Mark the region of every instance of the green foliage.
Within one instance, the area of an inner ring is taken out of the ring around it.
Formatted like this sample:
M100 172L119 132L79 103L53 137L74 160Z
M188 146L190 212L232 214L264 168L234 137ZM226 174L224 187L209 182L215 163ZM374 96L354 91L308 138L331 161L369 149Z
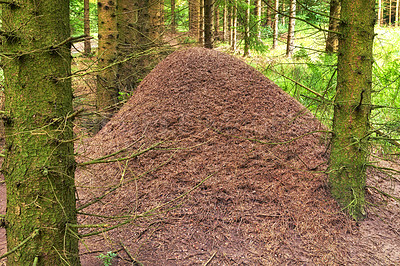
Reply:
M84 7L83 0L71 0L70 3L70 17L71 31L71 35L80 35L84 33L84 20L83 16L84 12ZM97 5L94 1L89 3L90 7L90 25L91 33L97 33Z
M103 261L104 265L105 266L110 266L112 262L112 261L117 255L118 254L111 252L113 251L108 251L106 255L105 256L102 252L99 256L96 256L101 259Z
M181 31L181 32L190 30L189 29L189 25L188 8L188 1L178 0L176 0L175 7L175 19L177 26L177 31ZM166 0L164 6L164 17L165 25L171 25L172 21L171 10L171 0Z

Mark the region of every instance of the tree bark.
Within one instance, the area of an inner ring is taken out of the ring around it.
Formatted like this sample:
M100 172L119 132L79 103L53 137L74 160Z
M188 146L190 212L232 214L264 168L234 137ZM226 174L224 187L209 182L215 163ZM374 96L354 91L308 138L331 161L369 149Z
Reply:
M199 30L198 41L200 45L204 45L204 41L205 35L204 37L205 32L204 23L205 25L204 12L205 0L200 0L200 11L199 26Z
M245 16L244 17L244 52L243 56L247 56L249 55L250 45L250 14L251 0L247 0L244 12Z
M207 48L211 49L213 48L212 41L212 0L204 0L204 47Z
M256 19L256 26L255 24L258 39L261 40L261 28L262 10L262 1L260 0L255 0L255 7L254 12ZM271 27L271 19L270 14L267 13L267 17L269 17L270 23L269 27L270 25ZM268 10L270 10L269 8ZM268 25L268 22L267 23Z
M103 113L104 110L108 110L103 114L108 117L113 111L108 109L118 101L117 97L118 95L118 89L116 81L117 65L115 65L117 57L117 42L118 32L117 25L116 2L105 0L98 0L98 68L100 71L97 75L97 81L96 104L98 111Z
M381 26L381 15L382 11L381 13L382 9L382 0L378 0L378 9L377 16L378 14L377 21L377 25L380 26Z
M86 56L90 55L91 51L90 31L90 5L89 0L84 0L84 33L87 37L85 38L84 45L84 55Z
M236 51L237 39L237 2L234 0L233 0L232 11L232 15L231 30L231 50Z
M219 1L215 1L213 5L214 13L214 24L213 22L214 30L214 38L215 40L219 40L219 32L220 22L219 24L220 16L219 5Z
M295 26L296 6L296 0L292 0L290 1L289 24L287 42L286 57L291 57L293 53L294 49L294 38Z
M279 9L279 0L275 0L275 9L274 13L273 30L273 42L272 49L276 49L277 45L278 37L278 31L279 17L279 13L277 12Z
M148 8L149 20L149 31L147 35L147 39L149 44L150 44L150 48L158 45L163 42L162 41L161 36L163 29L164 22L163 19L163 2L165 1L159 0L149 0L147 8Z
M25 0L20 6L2 5L2 32L13 33L2 40L2 53L7 54L2 59L5 81L5 110L7 114L5 125L5 133L7 150L3 168L7 190L6 230L7 236L7 247L9 251L25 241L24 245L8 256L7 265L32 265L35 260L38 265L62 265L66 262L72 265L80 265L77 234L76 225L77 221L74 176L75 166L73 140L71 73L69 6L69 0L55 0L41 1Z
M354 219L358 220L364 218L366 168L368 163L369 151L369 142L368 138L370 125L369 120L371 108L371 92L373 56L372 52L374 35L375 11L375 0L342 0L340 31L342 35L339 41L337 89L334 108L333 133L329 169L329 178L332 194Z
M228 41L228 44L231 45L232 39L232 16L233 16L232 12L233 10L232 5L229 0L226 0L227 6L227 30L226 28L227 33L226 33Z
M172 33L176 33L176 23L175 6L175 0L171 0L171 31Z
M227 31L228 25L227 26L228 22L227 24L228 17L227 0L223 0L223 26L222 41L224 42L228 39L227 35L228 29Z
M399 25L399 3L400 1L398 0L396 0L396 8L395 23L395 27L398 27Z
M189 0L189 32L190 34L198 39L200 34L200 2L203 0Z
M330 5L329 31L330 30L331 31L338 32L340 17L340 8L341 10L340 0L331 0ZM332 32L328 32L328 36L326 42L326 52L331 52L329 53L336 52L337 50L339 41L338 39L338 35Z

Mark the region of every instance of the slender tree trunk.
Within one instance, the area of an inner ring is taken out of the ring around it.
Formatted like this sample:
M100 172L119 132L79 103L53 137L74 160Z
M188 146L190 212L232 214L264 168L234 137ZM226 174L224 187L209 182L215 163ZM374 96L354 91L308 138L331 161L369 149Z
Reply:
M212 49L213 48L212 43L212 0L204 0L204 46L206 48Z
M71 72L69 8L69 0L49 0L43 2L31 1L16 2L16 5L2 5L2 33L10 33L2 41L2 53L9 55L2 57L4 76L6 123L5 121L6 155L2 171L5 177L7 192L6 229L8 250L18 249L8 256L7 265L51 265L80 265L76 225L77 221L74 176L75 166L73 140L73 124L72 93L70 77Z
M202 0L189 0L189 33L193 36L197 38L199 38L200 32L200 4Z
M90 32L90 5L89 0L84 0L84 33L87 37L85 38L84 45L84 55L87 56L91 53L91 49Z
M341 10L340 0L331 0L330 5L329 31L330 30L331 31L338 32L339 23L340 19L340 8ZM326 42L326 52L336 52L338 47L338 35L332 32L328 32L328 36Z
M278 37L278 31L279 17L279 13L277 12L279 9L279 0L275 0L275 9L274 14L273 31L273 42L272 49L276 49L277 45Z
M232 23L232 19L233 15L232 12L233 10L232 5L229 0L226 0L227 6L227 32L228 44L231 45L232 41L232 28L233 30Z
M231 40L231 50L236 51L237 39L237 2L234 0L233 0L232 13L232 20L231 25L232 23Z
M243 56L248 56L250 48L249 49L250 41L250 13L251 1L249 0L247 0L244 12L245 16L244 17L244 52Z
M163 0L149 0L147 8L148 8L149 20L149 29L147 37L150 47L156 46L162 43L161 34L162 36L163 27L164 23L163 18Z
M378 26L381 26L382 25L381 21L382 23L382 0L378 0L378 10L377 14L378 14L377 22Z
M291 57L293 53L294 49L294 40L295 26L296 6L296 0L292 0L290 1L289 24L287 42L286 57Z
M284 13L286 8L285 2L283 1L279 2L281 3L281 13ZM286 25L286 16L282 16L281 18L282 22L281 22L283 26Z
M214 38L215 40L219 40L219 30L220 24L219 22L220 18L219 3L220 2L215 0L214 3L213 7L214 11L214 24L213 22L214 30Z
M176 23L175 6L175 0L171 0L171 31L172 33L176 33Z
M256 30L258 39L261 40L261 29L262 7L262 1L260 0L255 0L255 6L254 13L257 21L256 22ZM270 15L269 17L267 12L267 15L270 19L271 21ZM268 10L270 10L269 8Z
M117 102L118 90L116 81L117 65L114 64L117 58L117 41L118 33L117 24L116 5L114 1L102 0L98 0L98 68L100 71L97 76L97 82L96 105L99 111L108 110L103 114L108 117L113 111L108 108Z
M204 10L205 0L200 0L200 17L199 30L198 41L200 45L203 45L204 43L204 37L205 31L204 26L205 22L204 17Z
M369 142L368 138L370 125L369 120L371 108L371 92L373 56L372 52L374 35L375 9L375 0L342 0L340 31L343 37L339 39L338 64L338 82L334 108L333 132L329 170L329 179L332 193L342 207L346 209L352 217L358 220L364 218L366 167L368 163L369 151Z
M400 1L398 0L396 0L396 8L395 23L395 27L398 27L399 25L399 3Z
M224 4L223 7L223 28L222 41L224 42L228 39L227 36L227 21L228 15L227 4L227 0L224 0L223 3Z
M271 0L266 0L266 25L272 28L273 27L272 16L272 15L274 12L270 6L273 4ZM260 4L260 8L261 10L261 6ZM278 10L277 8L276 10Z

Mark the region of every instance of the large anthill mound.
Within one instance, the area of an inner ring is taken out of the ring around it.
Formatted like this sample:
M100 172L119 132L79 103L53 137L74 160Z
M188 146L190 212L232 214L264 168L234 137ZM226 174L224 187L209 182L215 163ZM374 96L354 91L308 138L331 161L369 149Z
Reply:
M200 265L210 260L208 265L344 264L352 262L353 257L344 238L357 232L355 225L345 217L327 191L324 172L327 158L324 128L305 108L257 71L234 57L212 50L194 48L175 52L157 66L143 81L131 99L96 136L78 147L80 163L102 157L104 161L115 161L79 167L77 174L79 206L107 192L105 197L81 211L102 216L80 215L80 222L85 224L104 223L110 225L126 223L119 228L86 239L82 248L82 261L84 265L95 265L100 262L95 256L102 252L113 251L119 253L115 262L119 265L131 265L132 257L146 265ZM148 151L136 157L131 155L152 147ZM81 230L85 234L102 228ZM124 157L135 157L128 160L113 160ZM203 181L200 187L190 190Z

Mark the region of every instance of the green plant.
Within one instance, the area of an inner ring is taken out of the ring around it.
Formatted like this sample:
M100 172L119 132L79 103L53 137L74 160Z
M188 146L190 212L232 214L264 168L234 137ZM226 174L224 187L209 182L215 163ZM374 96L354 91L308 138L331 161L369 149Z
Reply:
M103 262L105 266L110 266L112 262L112 261L117 255L117 254L111 251L108 251L105 256L102 252L100 255L96 256L101 259Z

